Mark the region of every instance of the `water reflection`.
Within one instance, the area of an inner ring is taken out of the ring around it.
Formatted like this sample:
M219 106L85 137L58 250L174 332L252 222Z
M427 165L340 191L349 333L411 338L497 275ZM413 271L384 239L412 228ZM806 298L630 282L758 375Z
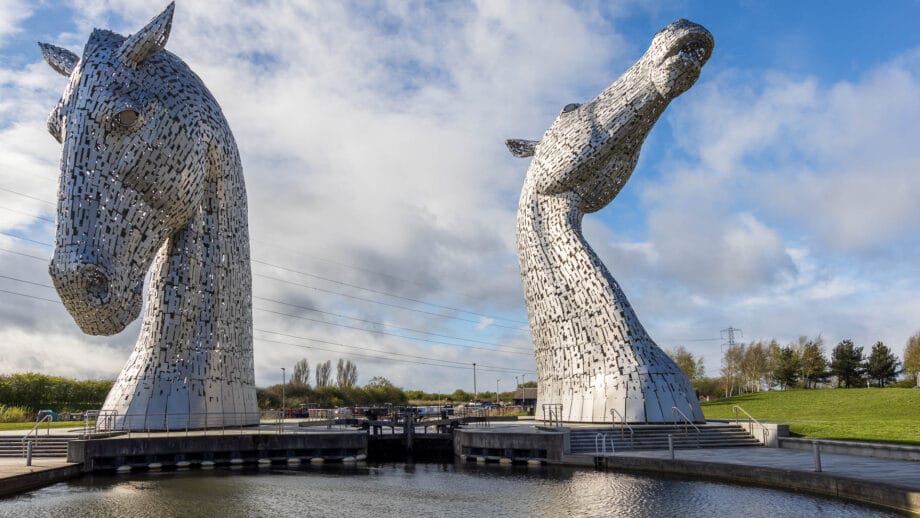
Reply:
M648 517L679 516L742 516L746 518L796 516L853 517L861 516L898 516L884 511L840 501L768 489L689 480L545 467L433 464L305 465L294 468L267 467L232 470L165 472L120 476L91 476L0 501L0 516L117 516L121 517L262 516L401 516L471 516L586 517L611 516Z

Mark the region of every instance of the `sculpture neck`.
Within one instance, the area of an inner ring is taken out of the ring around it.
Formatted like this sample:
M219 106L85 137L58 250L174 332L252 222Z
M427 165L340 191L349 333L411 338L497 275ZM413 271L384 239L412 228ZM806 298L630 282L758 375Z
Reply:
M173 365L174 372L181 372L186 365L195 365L199 372L192 374L196 378L222 379L227 375L252 377L252 372L222 373L218 369L231 363L222 360L222 356L240 354L252 356L251 277L246 194L238 152L229 132L208 154L208 171L200 207L189 222L169 238L154 261L141 334L138 340L138 348L145 344L174 344L166 363L181 359Z
M629 335L638 338L647 336L620 287L583 237L581 225L584 214L579 207L580 200L577 194L553 195L538 194L528 183L522 192L517 219L517 235L520 265L531 327L536 347L543 347L537 342L548 336L555 336L549 329L607 314L613 307L624 313L620 316ZM542 291L546 286L556 286L552 292ZM580 296L587 291L593 295L589 298Z

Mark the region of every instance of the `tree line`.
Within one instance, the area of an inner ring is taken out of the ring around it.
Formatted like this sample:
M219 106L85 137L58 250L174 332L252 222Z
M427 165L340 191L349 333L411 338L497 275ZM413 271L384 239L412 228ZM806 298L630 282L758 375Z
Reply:
M112 386L114 381L96 380L76 380L63 377L34 373L19 373L7 375L0 375L0 405L23 407L32 413L45 409L52 409L58 411L80 411L100 408Z
M894 383L902 372L908 375L905 385L915 384L920 371L920 331L909 338L905 348L902 362L888 346L881 341L876 342L866 355L864 348L847 339L840 341L827 356L821 335L811 338L802 335L796 342L781 346L776 340L734 344L724 349L720 377L707 379L702 358L695 356L682 346L667 352L688 376L701 396L724 397L770 389L871 386L884 387Z

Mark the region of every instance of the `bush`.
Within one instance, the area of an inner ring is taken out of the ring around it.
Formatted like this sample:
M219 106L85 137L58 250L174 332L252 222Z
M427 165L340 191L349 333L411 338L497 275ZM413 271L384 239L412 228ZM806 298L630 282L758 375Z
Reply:
M31 412L26 408L19 406L12 406L0 405L0 422L4 423L21 422L25 422L30 420Z

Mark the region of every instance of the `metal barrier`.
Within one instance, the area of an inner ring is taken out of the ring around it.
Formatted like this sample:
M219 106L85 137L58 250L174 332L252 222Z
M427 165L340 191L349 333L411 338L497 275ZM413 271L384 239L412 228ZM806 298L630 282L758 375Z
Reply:
M32 442L38 439L39 435L38 432L39 426L43 423L47 422L46 435L50 435L50 424L54 417L51 414L43 416L21 440L23 456L26 457L26 465L31 467L32 452L33 446Z
M560 403L548 403L542 405L543 423L546 426L557 427L561 427L562 419L563 405Z
M607 435L603 433L597 433L595 436L595 456L606 456L607 452L606 447L606 443ZM615 455L615 447L612 436L610 440L611 455Z
M756 419L751 416L748 412L738 405L733 405L732 408L735 418L735 422L740 425L739 411L748 417L747 424L747 431L753 438L757 439L754 433L754 423L758 426L761 432L760 442L765 445L767 444L767 431L765 426Z
M624 427L628 429L630 433L630 445L634 447L634 430L626 421L625 417L621 414L615 409L611 408L610 411L614 427L618 424L620 424L620 431L621 439L625 439L624 432ZM620 422L617 421L617 416L621 417L620 418Z
M83 435L87 437L94 433L124 433L129 436L180 433L184 435L215 435L263 433L307 433L310 431L291 424L299 423L300 419L286 419L281 411L249 412L207 412L183 414L173 413L153 413L121 414L115 411L96 410L85 412ZM318 420L322 418L302 419L306 420Z
M701 431L678 407L674 406L672 408L672 413L675 417L679 415L679 416L683 418L684 424L684 435L689 436L688 432L688 428L691 427L696 431L696 447L699 448L700 446L700 441Z

